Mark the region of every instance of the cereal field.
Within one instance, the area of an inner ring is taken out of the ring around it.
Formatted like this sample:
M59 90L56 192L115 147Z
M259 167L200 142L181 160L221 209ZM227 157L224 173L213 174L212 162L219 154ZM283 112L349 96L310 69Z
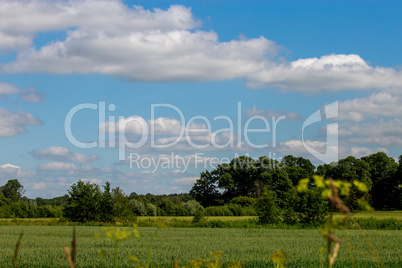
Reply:
M173 228L159 230L155 238L151 266L157 266L172 267L173 258L178 256L180 265L188 264L192 260L204 258L212 251L223 250L221 261L226 264L235 261L244 262L246 267L274 267L269 256L271 252L280 249L287 254L288 260L285 267L320 267L320 248L325 247L325 242L317 230L309 230L234 228ZM24 235L19 253L20 267L68 267L64 257L63 247L71 245L72 226L0 226L0 267L11 267L11 261L20 232L24 230ZM376 263L380 260L384 267L402 267L402 253L401 248L402 240L401 231L393 230L364 230L364 239L359 229L339 232L343 243L334 267L381 267ZM102 227L78 226L77 231L77 267L104 267L105 264L96 250L106 250L106 264L112 264L114 246L113 242L104 238L94 238L95 233L102 233ZM136 265L128 260L128 255L132 255L138 258L143 265L146 261L153 236L157 228L138 228L141 238L131 238L121 242L119 249L119 267L132 267ZM366 243L366 239L370 241L371 247Z

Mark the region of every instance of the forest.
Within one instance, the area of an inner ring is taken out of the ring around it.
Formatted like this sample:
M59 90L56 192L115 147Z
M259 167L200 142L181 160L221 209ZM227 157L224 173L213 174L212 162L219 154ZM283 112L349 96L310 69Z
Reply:
M138 216L192 216L199 214L206 216L259 216L260 220L269 213L265 223L283 222L287 224L302 223L317 225L323 223L328 212L328 200L322 198L314 178L319 177L347 182L351 184L350 193L342 198L343 203L352 211L362 209L362 205L358 200L364 199L376 210L402 210L402 156L399 157L399 163L384 153L380 152L360 158L350 156L340 160L336 163L315 166L307 159L290 155L286 156L279 162L264 156L257 159L243 156L234 159L228 164L220 164L215 170L202 172L189 193L163 195L127 193L119 187L111 188L109 181L102 186L88 182L78 181L71 186L66 195L49 199L37 198L31 199L24 196L24 188L17 179L11 179L0 188L0 218L63 218L75 222L106 222L129 221ZM308 179L309 191L301 192L297 189L299 180ZM360 192L352 183L356 181L363 183L367 186L367 192Z

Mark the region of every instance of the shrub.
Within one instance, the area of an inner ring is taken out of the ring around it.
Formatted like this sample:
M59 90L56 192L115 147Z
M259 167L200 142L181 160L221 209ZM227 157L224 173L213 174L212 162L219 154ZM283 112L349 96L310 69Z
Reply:
M204 214L207 216L233 216L233 212L226 206L210 206L212 207L208 207L204 210Z
M198 223L204 220L204 214L202 210L197 210L194 214L193 218L192 223Z
M262 194L259 199L257 205L257 212L259 219L259 223L262 224L275 224L280 222L281 221L280 216L280 210L277 201L275 192L274 192L270 190L264 189Z
M157 208L154 204L150 203L147 203L146 205L147 215L150 216L157 216Z
M135 199L129 201L131 207L134 214L138 216L144 216L148 215L147 207L146 207L142 201Z
M204 207L198 202L195 200L190 200L182 204L184 208L186 208L189 213L189 215L195 215L195 213L199 210L204 211Z

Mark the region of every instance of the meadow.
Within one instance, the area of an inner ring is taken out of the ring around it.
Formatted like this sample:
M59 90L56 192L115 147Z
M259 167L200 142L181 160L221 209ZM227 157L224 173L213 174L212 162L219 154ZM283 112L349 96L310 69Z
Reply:
M141 263L145 264L152 241L152 236L158 231L155 237L151 266L159 266L172 267L173 258L178 257L180 265L187 265L189 261L206 257L212 251L223 250L222 263L229 263L236 261L245 263L245 267L274 267L269 256L273 251L280 249L287 254L289 260L285 267L320 267L320 248L325 247L325 241L316 230L245 228L171 228L159 229L152 227L139 227L138 231L141 237L137 238L132 237L119 243L119 261L120 267L134 267L133 263L129 261L128 255L132 255L138 258ZM63 248L71 244L72 226L0 226L0 267L10 267L15 245L21 231L24 231L18 258L21 267L68 267L64 255ZM402 239L401 232L396 230L349 230L337 232L343 242L334 267L380 267L379 260L384 267L402 267L402 253L401 249ZM114 246L113 242L104 238L94 238L96 233L102 233L102 227L77 226L77 267L105 267L103 261L96 249L107 251L106 258L110 264L112 258ZM370 241L368 245L365 240Z
M386 219L393 219L402 220L402 211L359 211L350 214L355 218L365 218ZM152 216L154 217L146 216L139 216L138 219L139 222L158 219L164 221L168 222L174 220L185 220L189 221L193 220L191 216ZM257 219L257 216L208 216L204 219L211 221L218 221L216 220L225 221L244 221L252 219ZM339 216L339 213L335 213L335 216Z

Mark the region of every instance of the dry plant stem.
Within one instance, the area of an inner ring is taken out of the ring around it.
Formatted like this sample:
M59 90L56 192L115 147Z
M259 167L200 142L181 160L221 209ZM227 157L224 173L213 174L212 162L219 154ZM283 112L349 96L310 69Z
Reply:
M69 251L68 247L66 247L64 248L65 256L68 262L69 268L75 268L75 266L70 254L70 249Z
M332 267L337 256L339 248L340 248L340 243L336 243L334 249L332 257L330 259L330 267Z
M338 189L335 187L334 182L331 178L330 180L330 186L332 191L332 195L328 196L328 198L331 204L329 222L329 229L327 234L324 235L328 238L327 247L327 268L331 268L337 256L341 241L331 233L331 229L334 225L333 218L333 213L334 207L338 208L339 210L345 214L349 214L349 209L344 205L338 195ZM333 254L331 256L331 247L332 243L335 243Z
M24 233L23 230L20 234L19 238L17 242L14 254L12 261L12 266L16 268L19 266L19 263L17 262L19 249L20 247L21 241Z
M177 257L174 259L173 268L179 268L178 262L178 258Z

